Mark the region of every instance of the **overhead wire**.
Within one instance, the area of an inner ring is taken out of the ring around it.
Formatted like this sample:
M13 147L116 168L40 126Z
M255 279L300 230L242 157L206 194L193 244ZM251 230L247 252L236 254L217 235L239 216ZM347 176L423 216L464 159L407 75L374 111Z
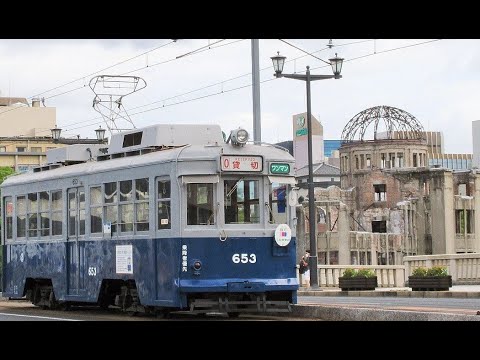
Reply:
M131 114L133 116L167 107L173 106L214 96L246 88L251 86L251 83L246 85L201 96L191 99L181 101L171 104L167 104ZM194 92L217 85L218 85L230 80L235 79L251 74L252 73L248 73L213 84L172 97L156 101L149 104L139 106L129 109L132 110L151 105L154 103L165 101L176 98ZM346 60L344 62L357 60L365 57L402 49L410 47L422 45L440 40L442 39L436 39L423 42L380 51L376 51L375 53L369 54ZM67 131L75 130L80 128L97 125L98 121L85 126L75 127ZM312 68L310 70L322 68L330 66L331 64ZM259 83L264 83L269 81L276 80L276 77L271 79L264 80ZM366 41L353 42L356 43L365 42L374 40L364 40ZM311 53L319 52L326 49L326 48L319 50ZM344 46L348 44L343 44L341 45L334 45L337 46ZM306 72L305 70L297 72L300 73ZM261 69L262 71L271 67ZM288 61L292 61L299 58L296 58ZM308 56L307 54L300 57ZM74 123L70 125L77 124L78 123Z
M150 103L130 108L130 110L138 109L139 108L149 106L156 103L163 102L174 99L178 97L186 95L206 89L212 87L223 84L227 82L235 80L246 76L251 75L251 72L247 73L230 78L208 85L173 96L166 98L154 101ZM374 40L362 40L364 41L359 41L342 44L336 45L334 46L338 47L372 41ZM302 55L295 58L286 61L286 63L294 61L309 55ZM328 49L330 48L326 47L309 53L310 54L314 54ZM271 65L260 69L260 71L271 69ZM82 122L88 122L92 121L96 119L102 119L97 117L98 118L87 120ZM81 123L81 122L74 122L73 125ZM233 43L233 42L226 44L220 46L224 46ZM65 125L69 126L70 124Z
M166 104L150 109L148 109L131 114L130 116L133 116L171 106L183 104L189 102L198 100L246 88L251 86L251 84L245 85L230 89L224 90L214 93L201 96L191 99L185 100L170 104ZM152 104L172 99L217 85L225 83L225 82L240 78L250 74L248 73L231 78L197 89L168 98L156 101L148 104L128 109L131 110L152 105ZM440 38L419 43L412 44L390 49L379 51L369 54L360 56L346 60L343 62L353 61L370 56L393 51L426 44L441 40ZM65 131L65 132L96 125L99 121L95 121L83 126L71 128ZM68 126L79 124L102 119L101 117L97 117L97 118L79 122L72 123L67 125ZM336 47L365 42L374 40L366 40L344 44L335 45ZM278 78L272 78L261 81L260 83L269 82ZM322 66L311 68L311 70L328 67L329 65ZM326 50L328 47L309 53L312 54L321 51ZM290 62L302 57L309 56L307 55L303 55L297 58L290 60ZM264 67L261 71L268 69ZM301 74L306 71L300 71ZM228 45L225 44L221 46Z
M50 89L39 93L29 98L32 98L37 97L41 95L60 88L78 81L83 80L86 78L112 68L130 61L139 57L147 54L162 48L166 46L176 42L176 40L172 40L155 48L142 53L127 59L114 64L114 65L109 66L102 69L68 82ZM86 85L82 86L83 87Z

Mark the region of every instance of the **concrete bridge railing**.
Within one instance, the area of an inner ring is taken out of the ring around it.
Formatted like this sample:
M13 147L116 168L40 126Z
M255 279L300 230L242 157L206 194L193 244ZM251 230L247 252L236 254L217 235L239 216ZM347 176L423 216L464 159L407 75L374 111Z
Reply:
M319 283L319 287L339 287L339 282L338 278L342 276L345 269L371 269L376 273L379 287L405 287L405 266L401 265L318 265ZM298 266L297 269L297 274L299 279L299 283L302 284L303 279L303 275L298 273Z
M420 267L429 268L433 266L443 266L447 268L448 274L452 276L452 280L453 284L480 284L480 253L467 253L465 254L454 254L432 255L428 255L408 256L403 258L405 269L406 278L411 275L414 269Z

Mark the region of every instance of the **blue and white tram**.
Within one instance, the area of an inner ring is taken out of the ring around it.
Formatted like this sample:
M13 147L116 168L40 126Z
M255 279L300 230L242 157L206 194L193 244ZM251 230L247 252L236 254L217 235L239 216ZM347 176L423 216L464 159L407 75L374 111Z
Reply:
M112 135L109 148L99 145L72 145L47 152L47 164L37 168L33 172L9 177L1 186L2 202L3 296L14 298L27 297L33 304L47 308L56 308L73 304L96 303L102 307L117 306L127 312L189 310L193 312L221 311L234 315L243 312L288 311L297 300L295 213L296 198L293 173L294 159L287 151L274 146L247 144L248 133L241 129L233 131L225 142L219 125L157 125Z

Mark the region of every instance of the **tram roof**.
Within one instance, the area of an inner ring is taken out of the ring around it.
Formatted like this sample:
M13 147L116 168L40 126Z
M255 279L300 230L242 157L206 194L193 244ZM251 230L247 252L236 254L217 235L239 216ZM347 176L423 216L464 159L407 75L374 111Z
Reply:
M288 152L273 146L264 146L247 144L242 147L237 147L230 144L223 144L216 146L206 146L194 145L161 150L141 155L124 157L100 161L92 161L60 167L53 169L37 172L30 172L11 176L6 179L0 187L4 187L46 180L57 179L73 176L83 176L122 169L126 169L148 165L169 162L178 160L182 162L187 161L197 161L201 160L212 161L216 160L221 155L240 155L245 156L252 155L262 155L264 159L291 162L295 160Z

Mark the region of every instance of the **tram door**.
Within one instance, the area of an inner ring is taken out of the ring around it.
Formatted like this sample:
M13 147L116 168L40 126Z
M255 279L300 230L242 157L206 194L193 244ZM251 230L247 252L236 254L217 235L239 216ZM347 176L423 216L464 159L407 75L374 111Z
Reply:
M68 190L68 220L67 229L68 233L67 242L67 259L68 295L81 295L83 290L85 290L85 244L84 240L85 230L85 192L84 187L77 187Z

